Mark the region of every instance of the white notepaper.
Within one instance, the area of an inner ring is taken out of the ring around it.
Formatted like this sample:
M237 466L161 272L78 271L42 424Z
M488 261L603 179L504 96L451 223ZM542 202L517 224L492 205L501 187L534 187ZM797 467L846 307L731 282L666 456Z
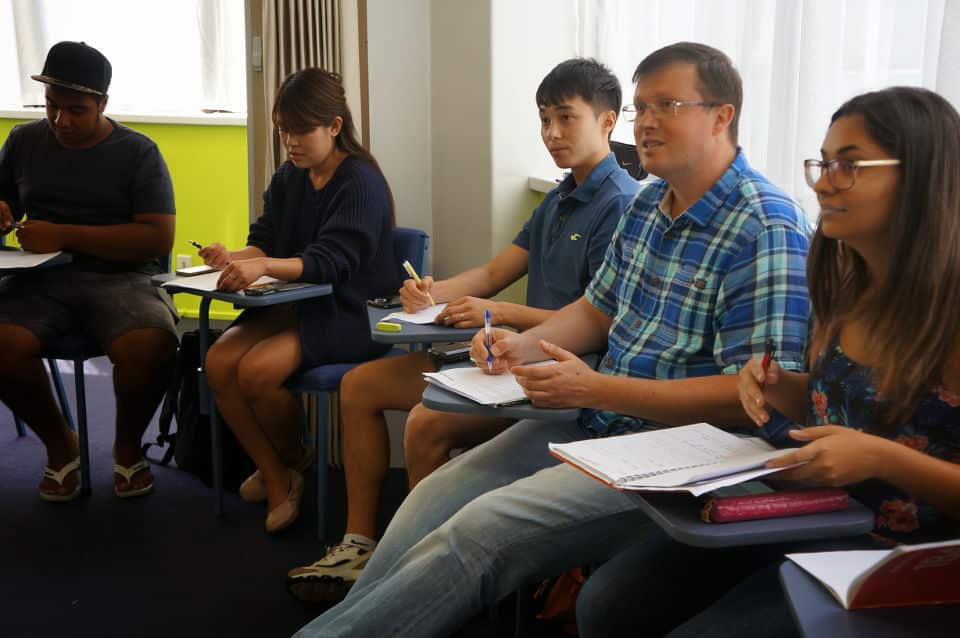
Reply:
M476 367L467 367L463 368L454 368L433 373L424 373L425 380L483 405L502 405L520 402L527 399L522 387L516 380L515 376L509 372L497 375L491 375ZM555 360L551 360L527 365L545 365L556 364Z
M426 324L433 323L436 318L446 307L447 303L442 303L434 306L429 306L414 313L409 313L401 311L392 312L383 318L384 321L397 320L421 325Z
M186 277L177 277L163 283L162 287L172 287L209 292L217 290L217 282L221 273L220 271L214 271L206 274ZM262 276L250 285L257 285L277 282L281 280L275 278L266 276Z
M60 255L62 251L58 251L49 253L35 253L21 249L13 250L6 250L0 250L0 270L9 269L26 269L35 268L52 259Z
M549 445L555 455L617 488L656 491L685 491L698 495L719 487L734 484L778 471L764 467L766 461L788 452L773 448L763 440L753 437L739 437L704 423L626 435Z

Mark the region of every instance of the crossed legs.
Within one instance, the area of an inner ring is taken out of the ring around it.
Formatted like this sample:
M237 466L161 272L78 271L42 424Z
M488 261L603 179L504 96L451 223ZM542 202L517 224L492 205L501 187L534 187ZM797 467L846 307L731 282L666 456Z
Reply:
M296 309L289 304L268 308L229 328L210 348L206 357L206 375L221 414L257 467L266 488L269 512L288 500L292 479L290 468L300 461L303 454L298 424L300 408L295 397L284 385L287 378L299 367L302 355Z

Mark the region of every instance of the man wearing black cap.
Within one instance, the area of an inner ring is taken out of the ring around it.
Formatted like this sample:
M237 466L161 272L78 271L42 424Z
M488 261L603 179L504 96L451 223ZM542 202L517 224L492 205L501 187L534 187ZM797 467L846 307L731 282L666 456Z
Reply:
M61 42L50 48L42 73L31 77L45 84L46 119L16 126L0 149L0 235L17 226L17 238L24 249L36 252L70 251L74 259L67 267L18 273L0 281L0 399L33 428L47 449L47 465L40 486L40 497L49 501L73 500L80 492L77 439L56 407L39 354L59 335L80 332L99 341L114 364L114 388L117 400L114 488L120 498L149 493L154 479L140 452L140 441L168 381L176 350L175 311L166 294L150 286L150 275L161 271L160 259L170 252L174 234L174 196L169 173L157 146L150 139L104 116L112 65L99 51L81 42Z

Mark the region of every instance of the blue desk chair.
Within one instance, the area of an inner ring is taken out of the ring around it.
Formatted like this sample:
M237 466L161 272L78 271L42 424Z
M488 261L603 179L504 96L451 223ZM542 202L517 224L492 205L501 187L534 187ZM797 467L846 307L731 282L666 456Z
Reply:
M294 392L318 396L314 439L316 448L317 476L317 504L318 538L322 541L325 536L328 439L331 429L328 420L329 407L334 404L341 379L348 371L363 362L354 363L322 365L294 375L288 382L288 387ZM424 231L412 228L396 227L394 231L394 251L398 263L408 259L418 273L425 273L429 248L429 237ZM397 356L407 351L392 347L382 358Z

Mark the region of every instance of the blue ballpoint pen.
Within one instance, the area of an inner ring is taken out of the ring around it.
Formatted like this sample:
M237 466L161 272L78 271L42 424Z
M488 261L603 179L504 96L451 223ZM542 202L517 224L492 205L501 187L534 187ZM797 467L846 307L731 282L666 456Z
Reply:
M491 350L492 343L491 324L491 314L488 308L484 314L484 327L486 339L486 347L488 352L487 359L488 371L492 371L493 356Z

